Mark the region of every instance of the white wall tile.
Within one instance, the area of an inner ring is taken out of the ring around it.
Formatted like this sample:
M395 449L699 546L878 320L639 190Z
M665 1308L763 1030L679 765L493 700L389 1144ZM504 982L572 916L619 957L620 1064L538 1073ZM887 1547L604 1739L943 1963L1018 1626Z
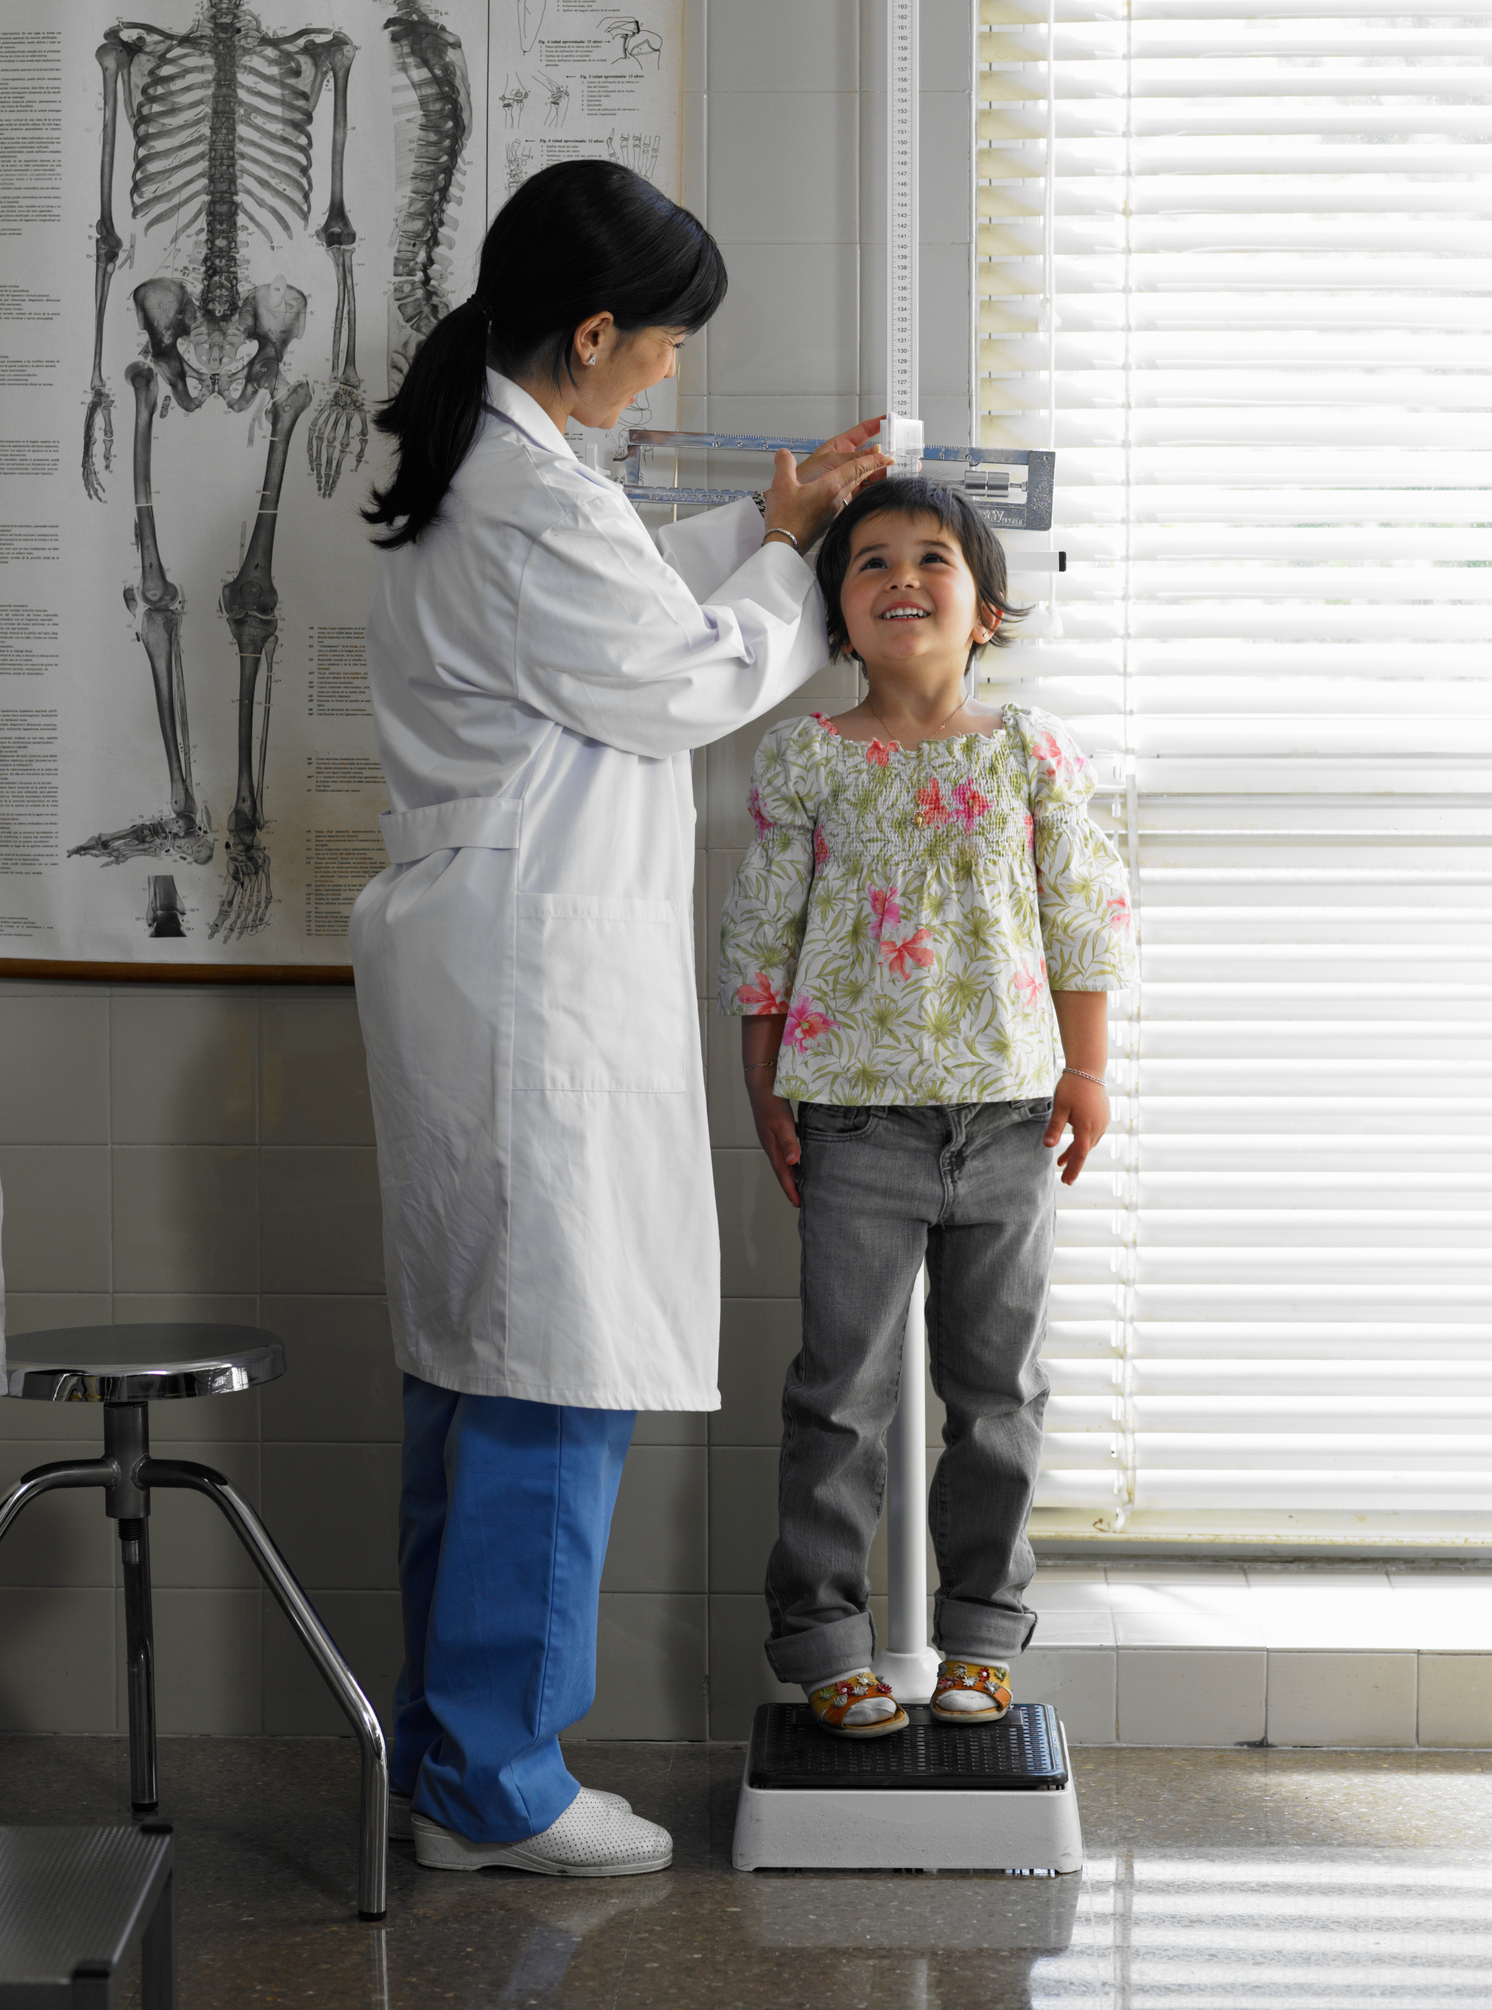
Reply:
M116 1728L114 1634L114 1591L103 1587L65 1589L49 1588L0 1588L0 1730L63 1733L112 1733Z
M141 990L116 988L110 1002L110 1076L113 1141L117 1144L250 1144L256 1136L256 1099L258 998L251 990L204 987L171 991L153 986Z
M713 93L796 94L857 89L858 29L855 6L844 0L717 0L709 15L709 86Z
M258 1590L191 1589L156 1589L152 1597L158 1732L164 1735L252 1735L262 1727L261 1638L261 1597ZM120 1725L128 1723L125 1610L122 1590L116 1594L116 1708Z
M854 245L858 232L858 98L845 90L772 94L731 91L714 93L709 104L708 150L711 230L723 244L778 243ZM782 302L790 314L797 303Z
M1055 1708L1070 1741L1075 1744L1111 1744L1116 1738L1116 1656L1103 1648L1042 1646L1029 1647L1014 1664L1012 1680L1017 1701L1050 1704Z
M7 1060L0 1072L0 1143L45 1145L105 1143L109 1135L108 1059L108 996L102 989L75 995L49 993L0 993L0 1052Z
M106 1146L7 1146L0 1149L0 1186L4 1193L3 1270L8 1290L19 1292L96 1293L112 1289L110 1242L110 1154Z
M797 1297L799 1278L799 1251L796 1212L779 1186L765 1154L758 1149L714 1151L716 1198L722 1238L722 1291L728 1297Z
M854 395L859 378L856 302L859 253L854 244L780 244L725 242L721 245L731 277L730 293L710 328L709 385L711 396L818 394Z
M1127 1744L1167 1746L1224 1746L1257 1741L1265 1735L1266 1695L1266 1655L1261 1651L1134 1649L1118 1655L1118 1720L1120 1741Z
M1492 1653L1460 1654L1421 1653L1418 1658L1418 1743L1428 1747L1492 1747Z
M634 1446L625 1462L602 1580L603 1590L621 1593L703 1593L706 1589L707 1553L707 1450L701 1446Z
M702 1596L602 1593L598 1631L596 1699L589 1713L577 1723L568 1737L675 1740L699 1740L707 1736L706 1673L707 1600ZM585 1778L583 1753L569 1753L570 1765Z
M1267 1734L1271 1745L1342 1746L1410 1746L1416 1738L1416 1656L1412 1653L1346 1653L1271 1651L1268 1658L1268 1701Z

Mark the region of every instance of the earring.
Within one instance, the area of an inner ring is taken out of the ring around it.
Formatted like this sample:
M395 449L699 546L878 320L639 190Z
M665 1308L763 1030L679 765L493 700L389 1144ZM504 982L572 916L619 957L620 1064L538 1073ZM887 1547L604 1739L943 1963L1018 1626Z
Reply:
M592 354L585 359L586 366L594 366L598 360L596 355Z

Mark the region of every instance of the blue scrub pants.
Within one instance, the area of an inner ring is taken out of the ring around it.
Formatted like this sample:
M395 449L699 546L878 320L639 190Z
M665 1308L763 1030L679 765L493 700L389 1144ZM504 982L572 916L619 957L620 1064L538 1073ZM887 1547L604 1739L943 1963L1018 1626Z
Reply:
M593 1702L599 1588L614 1504L637 1413L568 1407L447 1391L406 1374L399 1561L406 1659L396 1692L391 1790L412 1793L415 1810L477 1842L517 1842L550 1827L580 1790L564 1763L557 1736L585 1714Z

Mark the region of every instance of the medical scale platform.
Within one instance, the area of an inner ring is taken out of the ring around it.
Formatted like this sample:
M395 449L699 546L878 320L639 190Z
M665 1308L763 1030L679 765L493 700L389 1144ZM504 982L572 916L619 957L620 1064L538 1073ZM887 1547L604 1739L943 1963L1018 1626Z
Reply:
M1019 1702L996 1724L951 1726L941 1723L926 1706L908 1705L909 1728L872 1741L835 1738L821 1731L807 1705L761 1705L754 1719L735 1825L733 1863L737 1869L810 1868L978 1869L1069 1872L1082 1867L1081 1829L1065 1733L1051 1705Z

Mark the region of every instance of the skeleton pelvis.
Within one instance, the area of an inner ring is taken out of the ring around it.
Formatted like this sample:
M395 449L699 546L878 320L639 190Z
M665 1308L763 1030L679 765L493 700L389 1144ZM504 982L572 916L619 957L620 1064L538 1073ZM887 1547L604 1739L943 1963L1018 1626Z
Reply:
M247 290L230 316L215 316L201 306L180 279L153 278L134 290L133 303L153 358L170 380L187 375L201 388L196 402L215 393L234 406L245 388L272 388L286 351L304 332L308 297L280 275Z

